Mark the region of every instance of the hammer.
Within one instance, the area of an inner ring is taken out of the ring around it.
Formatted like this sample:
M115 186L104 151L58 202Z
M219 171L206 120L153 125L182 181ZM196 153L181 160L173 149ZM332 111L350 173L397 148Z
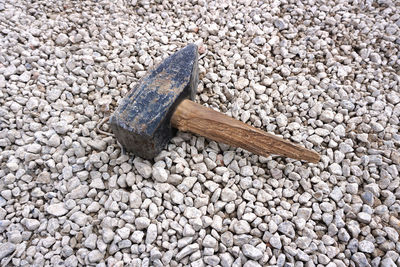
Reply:
M320 157L317 153L249 125L206 107L200 105L192 101L196 94L198 82L198 60L197 45L189 44L181 50L170 56L162 62L155 68L147 73L131 91L123 98L118 107L110 118L110 126L117 139L126 150L146 159L152 159L161 151L178 130L191 132L219 142L242 148L259 155L267 157L271 154L277 154L299 160L305 160L315 163L319 161Z

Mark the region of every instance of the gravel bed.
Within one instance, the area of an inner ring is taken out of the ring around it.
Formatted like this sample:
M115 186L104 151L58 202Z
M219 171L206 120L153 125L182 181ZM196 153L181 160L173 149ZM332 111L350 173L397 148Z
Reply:
M140 1L6 1L0 1L0 266L242 266L246 267L267 266L400 266L400 177L400 122L400 4L392 0L363 1L251 1ZM196 43L199 47L200 82L196 101L244 122L278 135L321 153L322 157L318 164L310 164L273 155L267 158L187 133L179 133L152 162L124 153L111 134L106 120L121 99L150 68L189 43Z

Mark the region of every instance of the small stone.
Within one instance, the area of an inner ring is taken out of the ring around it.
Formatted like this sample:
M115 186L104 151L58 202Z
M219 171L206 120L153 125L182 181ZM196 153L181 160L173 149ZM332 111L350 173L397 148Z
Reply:
M59 217L65 215L68 211L65 207L64 203L56 203L58 204L53 204L48 206L46 210L48 213L54 216Z
M289 68L284 66L281 68L281 72L282 76L287 77L291 74L291 72Z
M12 64L10 65L4 70L3 75L7 78L11 77L10 76L15 74L17 70L17 68Z
M234 261L234 260L231 254L227 252L225 253L223 253L219 255L221 261L220 262L221 266L224 267L231 267Z
M158 182L162 183L166 182L168 178L168 174L164 168L158 167L154 167L152 171L152 173L153 179L157 181Z
M290 238L293 239L295 236L295 232L292 224L291 223L286 221L287 222L284 222L280 223L278 227L278 231L284 234Z
M52 102L55 101L61 96L62 92L59 88L51 88L51 89L47 91L46 96L48 100Z
M351 67L349 66L338 65L337 72L337 76L340 78L346 77L349 73L350 71L351 73Z
M224 245L228 247L232 247L233 245L233 236L232 232L228 231L224 232L221 236L221 241Z
M285 21L281 19L276 19L274 22L274 26L278 28L279 30L283 30L287 28L288 27Z
M145 243L147 244L151 244L156 240L157 236L157 226L154 224L150 224L148 227L146 235L146 238Z
M341 176L343 174L341 166L337 163L334 163L330 165L329 168L329 169L332 174Z
M22 82L27 82L29 81L31 77L31 73L28 71L23 72L19 77L19 80Z
M369 241L365 240L364 240L360 242L359 243L359 250L362 252L368 253L372 253L375 249L375 247L373 243Z
M135 191L130 193L129 197L130 207L134 209L138 209L142 205L142 201L141 194L142 194L139 190L135 190Z
M330 194L330 196L334 201L338 202L342 199L343 195L342 191L341 191L340 187L335 187Z
M399 265L396 265L392 258L388 257L383 259L382 258L381 265L379 266L392 267L396 267Z
M279 127L286 127L288 120L287 122L287 117L285 115L281 114L279 115L278 115L276 119L276 123L277 123Z
M381 64L382 60L381 62L381 58L379 54L374 52L370 54L370 60L375 63L380 64Z
M246 261L243 265L243 267L261 267L261 266L258 262L251 260ZM282 264L278 264L278 266L283 266L283 262Z
M13 231L11 231L7 232L8 241L14 244L18 244L22 242L22 236L20 232L15 230Z
M58 147L60 145L61 141L60 137L56 134L53 134L49 139L47 143L48 146L54 147Z
M248 165L242 167L240 172L242 176L252 176L254 174L253 170L251 166L246 166Z
M333 131L336 135L340 137L344 137L346 134L346 132L344 126L340 124L341 125L336 126L333 130Z
M253 43L260 46L264 45L266 43L266 39L264 37L258 36L253 39Z
M204 184L204 185L209 191L213 193L215 190L219 188L219 185L216 183L212 181L206 181Z
M89 251L88 258L89 262L93 263L100 262L103 258L103 254L98 250L94 250L90 252Z
M40 222L38 220L34 219L26 219L25 222L25 226L28 230L33 231L39 228L40 224Z
M86 224L89 220L90 216L87 215L80 211L74 213L70 216L70 220L71 220L80 226L85 226Z
M145 229L148 227L149 227L150 223L150 219L145 217L139 217L137 218L136 218L135 222L136 228L140 230Z
M324 140L323 138L315 134L313 135L312 135L306 139L309 141L313 144L319 146L317 145L321 145Z
M222 188L221 195L221 200L225 202L229 202L235 200L237 197L236 193L231 189L229 188L224 188L223 190Z
M178 185L178 189L183 193L187 193L193 186L197 180L197 178L195 177L186 177L182 182L182 183Z
M206 173L208 169L207 170L207 165L203 162L199 163L198 163L193 166L193 167L197 172L202 174Z
M67 180L73 177L73 171L71 166L65 166L62 171L62 173L63 179Z
M103 88L105 85L104 79L102 77L98 77L96 84L96 86L101 87L99 88Z
M348 183L346 186L346 192L347 192L354 195L355 194L357 194L358 190L358 184L356 183Z
M299 237L296 239L296 243L299 248L304 249L308 248L310 245L312 241L311 238L304 236L303 237Z
M269 242L271 245L273 247L277 249L281 249L282 247L282 245L279 234L278 233L274 233L276 234L272 235L269 241Z
M145 232L139 231L134 231L130 238L132 242L136 243L137 244L141 243L145 234L143 233Z
M364 202L366 204L370 206L373 206L374 202L374 197L373 193L369 191L366 191L361 194L361 198Z
M74 255L70 255L65 261L65 263L64 261L65 266L78 266L78 260L76 256Z
M195 244L192 244L188 245L181 250L176 254L175 259L179 261L180 260L185 257L192 254L193 253L199 250L199 246L196 242Z
M253 87L254 92L259 95L264 94L266 90L266 86L258 84L255 84Z
M130 229L128 227L125 227L118 229L117 232L120 237L124 240L124 239L128 239L130 234Z
M103 180L100 178L95 178L95 180L94 178L90 184L91 189L92 188L101 189L105 189L105 186Z
M355 151L354 150L351 146L345 143L340 143L339 148L341 152L345 154L351 152Z
M328 264L330 260L327 255L321 254L319 254L318 257L318 262L324 265L327 265Z
M251 228L248 222L244 220L238 220L233 226L233 228L236 234L245 234L250 232Z
M72 190L67 196L72 199L80 199L86 197L89 190L89 186L85 185L79 185L79 186Z
M12 243L6 242L1 244L0 245L0 260L1 260L14 252L16 248L16 245Z
M88 141L88 145L92 147L94 149L99 151L103 151L106 150L107 146L107 143L106 142L102 140L97 139L95 140L90 140Z
M53 237L51 236L47 236L49 237L44 238L42 242L43 247L48 248L52 247L53 245L56 241L57 240Z
M333 204L332 204L328 202L324 202L320 204L320 209L324 212L331 212L334 208Z
M200 218L202 214L200 210L194 207L187 207L184 212L184 216L189 219L193 219Z
M56 40L56 44L62 46L66 45L67 44L69 40L67 35L63 33L62 33L58 35Z
M371 215L365 212L361 212L359 213L358 213L357 217L360 222L368 224L366 223L370 223L371 219Z
M383 131L384 129L384 128L381 124L376 122L373 122L370 124L374 132L378 133Z
M165 45L168 44L168 37L165 35L163 35L160 39L161 43Z
M42 146L40 144L34 143L30 145L27 148L27 152L33 153L36 154L40 153Z
M100 210L101 207L99 203L97 202L93 202L87 207L86 211L90 213L96 212Z
M239 78L235 84L235 89L239 90L243 90L245 88L249 85L249 80L243 77L239 77Z
M330 110L325 110L321 113L320 118L320 120L326 123L331 123L329 122L333 121L334 117L334 113Z
M249 244L244 244L242 247L242 251L245 256L253 260L259 260L263 255L263 253L257 248Z
M338 235L338 239L344 242L348 242L350 239L351 238L347 231L343 228L339 229Z
M356 263L356 266L361 267L365 267L370 266L366 257L363 253L359 252L353 254L351 258L354 263Z
M54 125L54 130L59 134L65 134L73 127L66 122L67 121L62 120L58 122Z
M146 179L151 177L152 172L152 168L146 164L136 161L134 161L134 165L136 169L141 176Z
M214 248L216 247L218 243L216 239L210 235L206 235L204 239L203 240L202 245L205 247L210 248Z
M395 242L398 242L399 238L399 233L394 229L390 227L385 227L382 229L386 232L389 239Z
M83 244L86 247L92 250L94 250L96 248L96 244L97 238L96 234L90 234L85 240Z
M312 213L312 209L310 208L299 208L297 211L297 217L303 219L307 221L310 217Z
M102 235L103 241L107 244L111 242L114 238L115 234L115 232L109 228L104 228L103 231Z
M171 192L171 199L174 203L180 205L178 204L183 204L184 198L184 194L183 194L177 190L175 190Z

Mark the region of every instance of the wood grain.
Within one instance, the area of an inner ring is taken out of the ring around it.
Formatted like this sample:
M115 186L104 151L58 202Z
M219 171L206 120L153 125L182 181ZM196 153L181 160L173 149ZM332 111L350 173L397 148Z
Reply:
M303 160L316 163L320 160L319 154L303 147L292 143L286 140L266 132L234 119L221 113L200 105L189 100L184 100L178 106L174 112L171 121L172 126L184 132L191 132L225 144L243 148L256 154L267 157L270 154L277 154L299 160Z

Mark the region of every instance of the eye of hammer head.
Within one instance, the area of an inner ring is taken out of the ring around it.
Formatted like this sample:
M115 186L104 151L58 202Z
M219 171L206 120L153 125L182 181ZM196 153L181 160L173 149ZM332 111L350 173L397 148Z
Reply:
M110 119L111 128L119 142L129 151L143 158L149 159L154 157L164 148L166 144L173 136L176 130L171 127L171 117L174 110L181 101L188 98L193 100L196 93L198 81L198 59L197 46L193 44L189 45L170 56L144 77L139 82L124 98Z

